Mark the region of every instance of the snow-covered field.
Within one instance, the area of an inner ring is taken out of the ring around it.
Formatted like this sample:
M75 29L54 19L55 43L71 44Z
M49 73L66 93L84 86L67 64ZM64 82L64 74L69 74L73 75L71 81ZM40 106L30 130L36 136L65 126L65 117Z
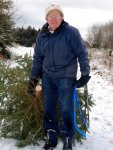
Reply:
M90 126L89 133L87 133L87 139L83 141L83 144L77 143L75 143L75 145L73 148L73 150L112 150L113 148L113 84L109 83L109 77L108 80L97 74L98 70L94 71L92 69L91 74L92 77L90 81L89 80L88 89L89 93L92 94L94 101L96 105L93 107L91 112L90 113ZM7 139L1 138L0 141L0 150L20 150L15 146L16 142L16 141L11 139ZM21 150L41 150L42 147L44 143L41 140L40 145L41 146L32 146L32 145L21 148ZM16 51L14 47L15 53L16 53L20 54L19 49L22 49L21 53L22 55L26 53L26 50L30 49L33 53L33 48L26 48L18 47L17 46ZM62 143L60 140L59 143L55 150L62 150Z

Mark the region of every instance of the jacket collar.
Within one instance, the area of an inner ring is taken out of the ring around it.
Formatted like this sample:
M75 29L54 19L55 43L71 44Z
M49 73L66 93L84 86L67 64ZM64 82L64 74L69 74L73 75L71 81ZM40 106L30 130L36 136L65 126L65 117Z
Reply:
M41 34L44 36L48 36L46 35L51 34L48 28L49 24L48 26L48 23L45 23L42 28L41 30ZM54 32L55 33L59 32L60 30L68 25L68 23L63 20L60 25Z

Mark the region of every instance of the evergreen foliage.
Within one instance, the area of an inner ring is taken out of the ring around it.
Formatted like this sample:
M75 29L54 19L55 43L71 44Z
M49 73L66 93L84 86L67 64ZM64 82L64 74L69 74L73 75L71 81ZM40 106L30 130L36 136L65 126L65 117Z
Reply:
M24 27L20 28L16 28L14 29L14 33L15 43L17 43L23 46L30 47L36 42L36 38L38 34L40 31L41 30L36 31L38 30L35 30L35 28L31 28L29 25L26 29Z
M10 53L7 51L6 46L10 46L11 45L13 41L13 37L12 34L13 30L12 29L14 24L13 17L13 1L11 0L0 0L0 54L4 56L9 58L10 57Z
M28 95L27 92L29 76L31 68L31 58L26 55L24 58L20 57L21 56L17 57L15 61L18 65L13 68L9 67L9 66L2 62L0 64L0 73L1 71L0 78L0 122L1 136L7 138L13 138L18 140L17 145L20 147L24 146L28 144L36 144L38 140L43 139L44 139L43 122L43 110L41 92L36 98ZM88 112L93 105L93 102L90 95L87 96L88 104L86 109L84 98L84 92L82 91L83 92L78 91L78 93L84 116L86 117L86 120L88 120ZM87 130L85 126L82 123L79 116L78 109L77 111L77 119L78 125L80 128L86 132ZM75 135L78 140L82 140L80 136L76 131L76 135ZM60 123L60 114L58 117ZM59 113L59 108L58 110L58 115ZM88 111L85 110L87 109Z

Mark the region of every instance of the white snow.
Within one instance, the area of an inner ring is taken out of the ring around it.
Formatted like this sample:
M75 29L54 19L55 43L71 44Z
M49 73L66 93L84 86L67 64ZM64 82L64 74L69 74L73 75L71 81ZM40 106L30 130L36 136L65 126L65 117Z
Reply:
M8 47L9 51L13 53L13 55L18 55L25 56L23 55L27 54L32 56L34 52L34 51L33 47L26 47L15 45L13 46L15 47Z
M76 142L74 148L73 146L73 150L112 150L113 148L113 84L109 83L109 77L107 81L104 77L95 72L98 72L98 70L93 70L91 72L92 79L89 81L88 88L89 93L92 94L94 101L96 105L93 108L92 106L92 110L90 113L90 124L89 133L87 133L87 139L83 141L83 144L78 143ZM1 138L0 141L0 150L20 150L15 146L16 142L16 141L11 139L7 139ZM40 146L32 146L32 145L21 148L21 150L41 150L41 149L43 146L43 141L41 141L40 144ZM26 48L19 47L19 49L17 46L17 50L14 48L11 49L17 51L19 52L17 53L22 55L26 53ZM62 150L62 143L60 140L59 143L55 150ZM34 49L30 48L28 49L32 49L32 50ZM22 50L20 53L20 49Z
M7 60L6 63L8 66L13 67L17 66L18 64L17 65L13 59L15 56L20 56L24 57L24 55L28 54L29 56L33 56L34 50L34 48L32 47L26 47L15 44L13 47L8 47L8 50L11 52L12 60Z

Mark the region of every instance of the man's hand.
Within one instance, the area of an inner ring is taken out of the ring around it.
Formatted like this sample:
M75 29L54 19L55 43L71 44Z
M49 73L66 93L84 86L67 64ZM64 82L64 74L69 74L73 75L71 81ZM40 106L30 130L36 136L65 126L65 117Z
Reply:
M86 75L82 75L79 80L76 81L76 87L79 88L80 88L87 84L91 77L92 76Z
M29 81L28 90L28 94L34 97L36 96L36 92L35 89L38 82L38 79L31 77Z

